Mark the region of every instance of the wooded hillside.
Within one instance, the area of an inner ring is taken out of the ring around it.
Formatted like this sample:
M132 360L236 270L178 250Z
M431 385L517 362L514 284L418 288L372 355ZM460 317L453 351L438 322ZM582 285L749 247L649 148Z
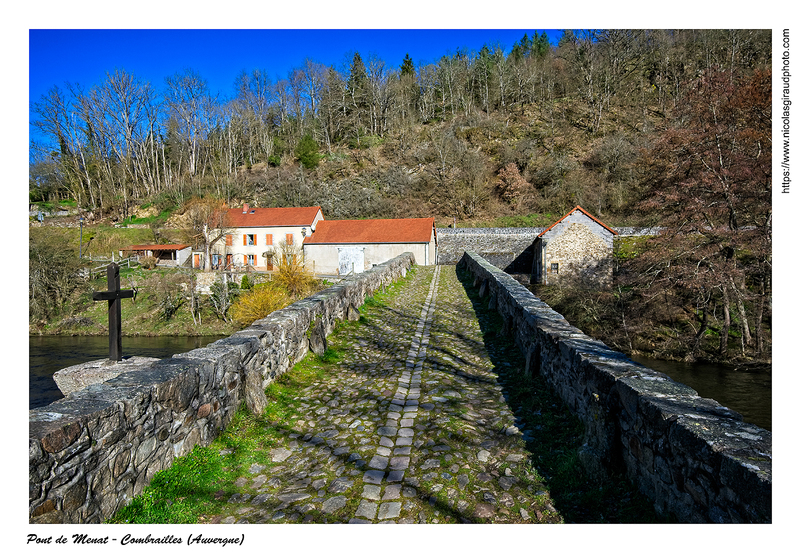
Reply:
M595 30L566 32L555 48L544 35L522 36L509 53L487 44L478 52L457 52L429 65L417 66L407 56L395 70L398 60L362 59L357 52L338 69L309 61L274 83L258 68L237 77L233 98L212 97L202 76L190 70L177 73L162 83L150 83L121 69L110 73L102 84L86 89L78 85L55 86L34 105L34 125L48 140L32 145L31 190L32 199L75 198L85 209L124 220L143 201L175 207L191 196L211 194L260 206L321 205L327 218L430 215L461 220L544 212L562 213L579 203L600 216L636 218L635 202L646 193L639 167L649 146L672 124L674 111L710 70L738 77L770 66L770 31L672 31Z

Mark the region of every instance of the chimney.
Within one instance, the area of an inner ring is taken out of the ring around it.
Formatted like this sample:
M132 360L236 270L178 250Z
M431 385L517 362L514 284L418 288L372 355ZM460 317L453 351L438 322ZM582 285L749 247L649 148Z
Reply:
M246 203L244 203L243 210L242 214L243 213L244 214L248 213L249 209L249 205Z

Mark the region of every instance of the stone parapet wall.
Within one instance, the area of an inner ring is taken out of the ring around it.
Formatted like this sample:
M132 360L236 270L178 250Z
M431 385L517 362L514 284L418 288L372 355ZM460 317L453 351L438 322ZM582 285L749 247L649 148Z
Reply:
M580 455L587 472L600 480L610 474L623 473L653 502L658 512L671 515L681 522L771 522L771 432L742 421L741 415L710 399L699 397L695 390L673 381L665 375L642 366L584 334L513 279L473 252L465 252L458 266L470 273L482 297L489 296L490 306L498 310L505 322L505 331L512 334L526 358L526 373L543 375L571 409L585 424L585 439Z
M325 339L339 319L358 317L358 309L368 295L400 278L415 261L412 254L406 253L254 322L250 327L202 348L127 370L106 381L93 383L52 404L29 411L29 515L31 523L99 523L116 512L144 488L156 472L169 467L174 459L190 452L195 445L207 445L222 432L243 400L255 410L265 399L263 389L305 356L309 349L324 352Z
M465 251L472 251L477 252L494 265L510 273L530 274L533 261L533 243L535 239L545 228L437 228L437 265L454 265L458 263Z

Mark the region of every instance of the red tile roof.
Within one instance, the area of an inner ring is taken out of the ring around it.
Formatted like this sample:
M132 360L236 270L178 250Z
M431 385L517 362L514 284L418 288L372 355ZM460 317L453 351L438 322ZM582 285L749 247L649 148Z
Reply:
M122 248L122 251L143 251L147 250L156 251L175 251L183 249L190 246L187 244L148 244L146 245L134 245Z
M557 225L568 217L577 210L580 210L583 214L587 216L607 230L613 234L613 235L617 235L618 233L590 214L583 208L579 206L575 206L572 210L550 226L538 235L538 237L541 237L548 232Z
M311 226L321 207L316 206L312 207L270 208L247 208L246 212L241 208L229 209L227 225L234 228L252 227Z
M377 243L425 243L430 241L434 227L434 218L420 218L418 219L379 219L357 220L332 220L320 221L317 225L315 232L304 240L304 244L354 244Z

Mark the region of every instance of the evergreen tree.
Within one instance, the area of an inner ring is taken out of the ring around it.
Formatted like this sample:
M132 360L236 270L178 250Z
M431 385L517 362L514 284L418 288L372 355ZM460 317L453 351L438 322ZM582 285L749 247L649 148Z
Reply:
M315 169L319 163L318 144L309 133L301 138L295 151L297 158L306 169Z
M401 78L409 76L410 77L415 77L415 70L413 62L408 53L406 53L401 66L400 71Z
M354 98L360 95L367 85L368 79L365 65L359 53L357 51L353 56L347 81L347 89Z

